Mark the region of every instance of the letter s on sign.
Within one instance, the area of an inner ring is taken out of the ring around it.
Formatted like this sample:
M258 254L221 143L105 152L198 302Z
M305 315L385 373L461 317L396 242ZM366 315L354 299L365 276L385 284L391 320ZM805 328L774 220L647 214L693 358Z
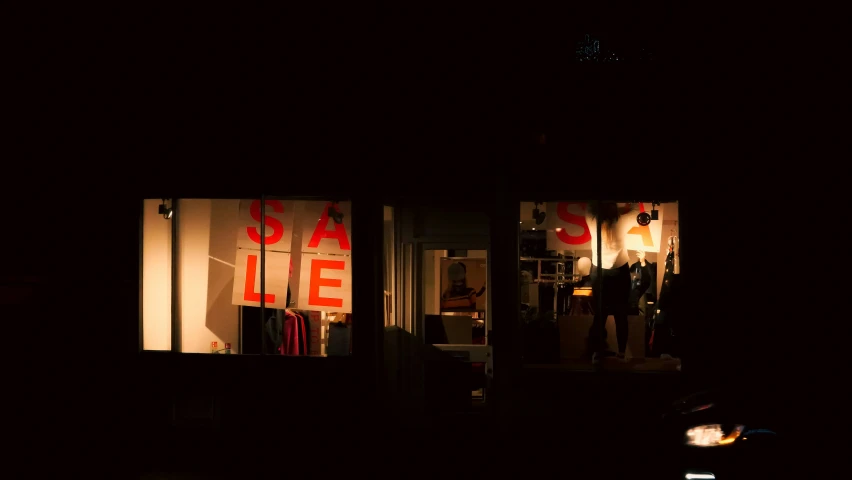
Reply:
M274 233L264 238L264 245L272 245L280 241L284 234L284 228L281 222L277 219L269 215L265 215L265 226L271 227ZM251 205L250 209L250 213L253 219L259 222L261 221L261 200L254 200ZM250 239L257 244L261 244L261 236L257 227L247 227L247 232ZM272 207L273 212L284 213L284 206L280 201L274 200L266 200L265 202L267 207Z
M568 211L568 206L572 204L578 204L585 212L586 204L582 202L559 202L557 205L557 216L562 220L568 223L576 225L583 229L583 233L577 236L568 234L564 228L555 232L559 240L569 245L581 245L591 241L591 235L586 221L585 216L575 214Z

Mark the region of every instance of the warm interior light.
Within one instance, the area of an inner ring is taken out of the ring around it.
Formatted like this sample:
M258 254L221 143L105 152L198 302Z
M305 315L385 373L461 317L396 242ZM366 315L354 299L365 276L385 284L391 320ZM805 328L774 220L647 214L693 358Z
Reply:
M696 446L714 446L731 444L739 437L742 432L744 427L741 425L736 425L727 434L723 429L721 425L716 424L698 426L691 428L686 432L686 444Z
M686 480L715 480L715 475L711 473L687 473L685 476Z

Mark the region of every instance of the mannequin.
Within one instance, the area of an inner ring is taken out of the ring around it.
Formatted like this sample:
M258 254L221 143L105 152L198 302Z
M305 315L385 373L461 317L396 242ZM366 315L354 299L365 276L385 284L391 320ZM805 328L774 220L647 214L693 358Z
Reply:
M591 280L590 275L591 271L592 263L591 259L587 257L580 257L577 262L577 273L580 277L580 279L575 286L578 287L591 287Z
M655 312L653 335L650 342L653 356L663 358L675 358L675 330L677 326L679 301L678 286L678 274L679 266L676 237L671 237L668 242L668 249L665 262L665 271Z
M636 251L637 261L631 265L630 269L631 277L631 289L630 302L631 314L636 315L644 315L646 310L646 301L650 300L653 303L656 296L656 263L646 261L646 252L642 250Z
M576 266L574 278L578 279L573 284L576 293L576 289L592 288L592 283L590 275L591 267L591 259L587 257L580 257L575 263ZM572 297L570 315L593 315L594 307L591 296L576 296Z
M636 215L639 209L637 204L628 203L625 207L619 207L616 202L591 202L586 210L586 221L591 234L592 254L591 278L595 305L601 299L603 311L596 309L594 319L588 335L588 345L592 353L592 362L597 363L603 356L611 356L613 353L607 349L605 324L608 316L612 314L615 320L618 348L617 358L625 360L627 343L629 302L631 283L629 259L626 247L627 232L636 224ZM598 222L602 230L598 239ZM599 246L601 251L599 259L598 250Z
M645 357L652 353L649 345L653 329L657 298L657 264L646 260L646 253L640 250L636 252L637 261L631 265L631 291L630 302L631 314L638 315L644 318L645 331L644 340Z

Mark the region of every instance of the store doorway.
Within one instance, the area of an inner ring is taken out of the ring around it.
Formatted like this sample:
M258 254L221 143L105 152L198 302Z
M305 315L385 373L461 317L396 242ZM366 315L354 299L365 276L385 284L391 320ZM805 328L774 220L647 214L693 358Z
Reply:
M421 244L418 270L421 274L418 289L417 329L424 343L440 351L441 367L434 367L435 378L427 379L430 388L443 388L442 395L449 395L458 400L457 405L473 409L485 407L490 379L493 375L491 346L489 341L491 326L488 291L489 279L489 258L487 245L443 244Z

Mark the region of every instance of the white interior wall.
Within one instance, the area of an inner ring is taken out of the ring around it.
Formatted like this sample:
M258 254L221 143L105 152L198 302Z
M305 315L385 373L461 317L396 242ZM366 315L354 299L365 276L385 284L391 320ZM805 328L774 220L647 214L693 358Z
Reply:
M191 353L209 353L211 342L216 341L220 350L227 343L231 343L232 353L239 353L239 307L231 304L239 211L239 199L183 199L178 206L178 272L179 304L178 308L181 331L182 352Z
M171 236L172 220L163 218L157 211L162 201L158 199L146 199L143 203L142 273L142 349L147 350L171 350Z

